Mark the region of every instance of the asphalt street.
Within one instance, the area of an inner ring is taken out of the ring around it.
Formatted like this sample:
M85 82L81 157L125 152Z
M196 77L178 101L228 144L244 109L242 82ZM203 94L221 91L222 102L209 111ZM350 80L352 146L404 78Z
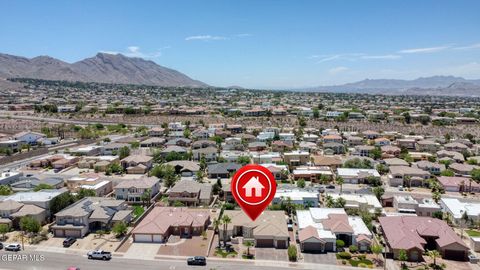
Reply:
M114 256L110 261L88 260L85 255L81 255L54 253L37 251L24 251L16 253L12 252L0 251L0 269L25 270L64 270L70 267L77 267L83 270L116 270L120 269L131 270L148 270L152 269L181 270L186 270L197 269L202 270L206 269L227 270L239 270L248 269L257 270L300 269L317 269L328 270L351 269L333 265L293 264L286 263L282 264L275 262L266 263L262 262L251 262L211 260L207 259L207 266L188 266L185 260L168 260L164 259L148 260L125 259Z

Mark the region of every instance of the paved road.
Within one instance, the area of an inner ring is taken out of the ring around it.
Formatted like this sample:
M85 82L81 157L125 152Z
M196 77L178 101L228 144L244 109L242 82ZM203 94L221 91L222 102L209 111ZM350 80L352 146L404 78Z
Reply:
M53 270L60 269L64 270L71 266L79 267L82 270L95 270L99 269L103 270L134 269L144 270L155 269L182 270L187 269L212 269L239 270L248 269L257 270L300 269L318 269L329 270L354 269L350 267L342 267L333 265L311 264L279 264L275 262L266 263L262 262L251 262L208 260L207 258L208 263L206 267L193 266L187 266L185 260L142 260L126 259L114 257L111 261L100 261L88 260L85 256L44 252L39 251L35 252L29 251L24 251L16 253L10 252L0 251L0 269L25 270Z

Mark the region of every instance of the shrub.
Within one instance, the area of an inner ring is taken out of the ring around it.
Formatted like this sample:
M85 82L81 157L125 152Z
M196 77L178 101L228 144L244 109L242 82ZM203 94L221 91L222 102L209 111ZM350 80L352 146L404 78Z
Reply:
M358 266L358 267L363 268L367 268L368 266L367 265L363 263L359 263Z
M340 240L336 240L336 246L338 249L342 249L345 245L345 242L344 241L339 239Z
M296 246L292 245L291 244L288 248L288 257L290 261L296 261L297 259L297 251Z
M346 265L347 261L346 260L342 260L342 264L345 265Z
M350 245L349 247L349 251L353 253L356 253L358 251L358 247L355 245Z
M349 252L340 252L337 254L339 258L348 260L351 259L352 256L351 255Z
M366 255L362 254L357 256L359 260L365 260L366 259Z

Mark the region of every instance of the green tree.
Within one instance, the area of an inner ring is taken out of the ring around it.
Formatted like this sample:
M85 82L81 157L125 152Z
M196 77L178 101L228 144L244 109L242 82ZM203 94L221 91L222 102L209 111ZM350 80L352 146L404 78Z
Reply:
M398 256L398 260L401 261L402 267L403 268L405 268L405 263L408 259L408 257L407 252L403 249L402 248L399 252Z
M12 194L12 189L7 185L0 185L0 195L4 196Z
M378 262L379 259L379 254L383 251L383 247L380 245L374 244L371 246L371 250L373 254L374 253Z
M428 249L427 254L433 261L433 267L434 265L433 269L436 269L437 264L436 263L436 258L440 257L440 255L439 251L435 250L429 250Z
M250 247L253 247L254 245L253 241L247 241L249 240L245 241L243 244L247 247L247 256L250 257Z
M217 233L218 235L218 245L220 248L221 244L219 232L219 226L221 225L222 221L220 219L214 218L212 223L214 231L214 233Z
M473 169L471 172L471 178L476 181L478 181L476 182L480 181L480 169L476 168L477 169Z
M75 200L74 196L70 193L64 193L62 194L57 196L52 199L50 203L50 209L52 214L55 214L61 210L75 202Z
M372 188L372 191L379 201L381 197L382 197L385 192L384 188L380 186L379 186Z
M41 228L41 224L36 220L34 218L27 216L25 216L20 219L20 227L23 231L31 233L37 233L39 232Z
M128 146L124 146L120 148L118 152L119 156L119 158L120 160L125 158L129 156L130 154L130 148Z
M142 201L144 206L150 207L151 204L152 190L149 188L142 193L141 198Z
M445 176L452 177L455 175L454 171L450 170L451 169L447 169L441 172L441 176Z
M222 217L223 231L223 236L224 246L226 246L227 242L227 232L228 224L232 223L231 222L231 218L227 215L225 213Z
M96 195L97 195L95 190L91 189L80 188L78 191L75 199L78 200L82 199L86 197L96 197Z
M345 246L345 242L343 240L337 239L336 242L336 246L338 250L342 250Z
M288 248L287 252L288 254L289 261L297 261L297 249L295 245L290 245Z
M352 253L356 253L358 251L358 247L355 245L350 245L349 247L349 251Z
M2 236L2 241L5 241L5 234L9 232L10 231L10 227L6 224L0 224L0 233Z
M178 176L175 172L175 168L173 166L169 165L162 164L154 167L150 173L150 175L154 176L158 178L163 179L164 185L168 188L172 187L178 179L179 178Z
M246 165L250 163L251 162L250 157L246 156L239 156L237 159L237 163L244 165Z
M344 180L343 177L339 176L337 176L335 182L336 180L336 182L340 187L340 194L342 193L343 189Z
M41 190L54 189L54 187L45 183L40 183L40 184L36 186L36 187L32 190L36 192Z
M115 223L115 224L112 229L112 230L115 234L117 238L118 237L122 236L126 234L128 229L127 225L122 221Z
M298 180L297 183L297 187L301 188L305 188L305 180L302 178Z

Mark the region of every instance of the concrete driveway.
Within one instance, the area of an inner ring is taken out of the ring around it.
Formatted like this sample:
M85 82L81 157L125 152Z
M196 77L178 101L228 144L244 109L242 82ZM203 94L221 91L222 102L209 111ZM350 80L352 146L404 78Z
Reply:
M303 258L305 263L324 264L329 264L336 265L336 258L335 253L326 253L316 254L306 253L302 253Z
M288 261L288 258L287 249L264 248L255 248L255 259L260 260L284 261Z
M154 259L160 247L160 244L156 243L132 243L131 245L125 253L124 256L125 258L140 259Z

